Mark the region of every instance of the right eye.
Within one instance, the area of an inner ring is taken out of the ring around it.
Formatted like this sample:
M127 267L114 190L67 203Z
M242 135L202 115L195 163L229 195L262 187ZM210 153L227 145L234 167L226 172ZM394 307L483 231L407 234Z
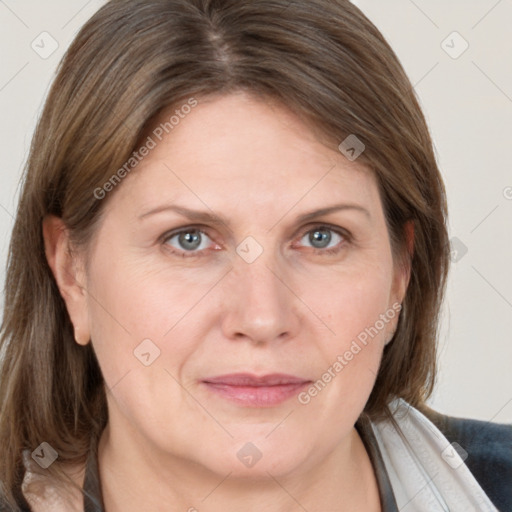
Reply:
M193 256L198 256L210 246L214 243L210 238L203 230L196 228L187 228L172 232L164 236L163 241L165 244L171 246L172 250L184 257Z

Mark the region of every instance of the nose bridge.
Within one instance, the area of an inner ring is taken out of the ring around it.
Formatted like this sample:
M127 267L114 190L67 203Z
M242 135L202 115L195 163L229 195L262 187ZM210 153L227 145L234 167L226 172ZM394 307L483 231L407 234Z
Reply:
M256 305L264 306L265 304L278 303L281 295L284 293L284 285L275 275L279 275L277 270L276 259L266 255L259 258L250 264L239 262L240 270L238 274L243 295L249 300L253 300ZM266 298L266 302L260 299Z
M280 291L276 289L279 281L276 277L276 270L280 266L284 272L284 266L280 264L279 252L273 246L272 242L269 240L264 241L265 248L253 236L248 236L237 246L236 250L237 256L234 263L236 276L237 275L241 285L247 287L247 293L252 295L253 291L257 293L269 293L268 299L278 298L274 295Z

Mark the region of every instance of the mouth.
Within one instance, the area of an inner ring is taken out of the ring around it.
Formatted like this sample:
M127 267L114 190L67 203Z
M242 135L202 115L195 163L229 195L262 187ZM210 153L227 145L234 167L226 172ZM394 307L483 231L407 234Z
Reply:
M283 374L270 374L261 376L257 376L246 373L238 373L209 378L202 380L207 389L218 396L242 406L251 407L271 407L276 406L297 395L301 390L313 382L296 376Z

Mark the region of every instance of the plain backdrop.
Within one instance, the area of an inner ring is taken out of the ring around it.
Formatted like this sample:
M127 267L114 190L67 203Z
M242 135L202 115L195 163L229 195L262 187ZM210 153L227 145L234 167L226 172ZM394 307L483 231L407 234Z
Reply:
M449 223L453 261L443 316L440 341L438 385L430 404L441 412L490 421L512 422L512 173L511 158L512 136L512 0L360 0L355 2L381 31L399 57L416 91L430 127L438 160L447 188L450 216ZM81 26L105 2L97 0L53 0L44 2L4 0L0 2L0 46L2 54L0 70L0 139L1 143L0 192L0 284L3 288L8 243L19 192L19 182L38 115L59 60Z

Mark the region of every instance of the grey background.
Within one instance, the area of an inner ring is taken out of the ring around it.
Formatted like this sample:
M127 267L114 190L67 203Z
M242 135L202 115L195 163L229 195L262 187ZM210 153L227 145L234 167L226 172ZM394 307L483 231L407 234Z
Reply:
M382 32L399 57L419 97L433 136L437 156L447 188L450 214L450 235L453 241L453 263L443 315L439 360L439 380L431 405L442 412L491 421L512 421L512 237L512 172L510 160L512 127L512 0L388 0L358 0L354 1ZM0 170L0 286L4 283L7 248L19 191L19 182L37 117L59 60L81 26L105 2L97 0L53 0L42 3L0 0L0 45L2 56L0 71L0 135L2 160ZM58 47L50 56L46 55L56 43ZM0 309L3 305L3 294L0 298Z

